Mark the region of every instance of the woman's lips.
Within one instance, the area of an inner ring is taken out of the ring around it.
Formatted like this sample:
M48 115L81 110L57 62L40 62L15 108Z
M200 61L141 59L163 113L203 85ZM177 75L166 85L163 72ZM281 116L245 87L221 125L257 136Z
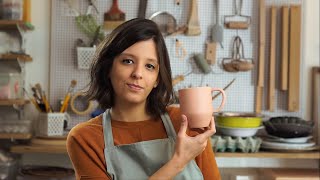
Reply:
M140 86L135 84L126 84L128 85L130 89L137 90L141 90L144 89Z

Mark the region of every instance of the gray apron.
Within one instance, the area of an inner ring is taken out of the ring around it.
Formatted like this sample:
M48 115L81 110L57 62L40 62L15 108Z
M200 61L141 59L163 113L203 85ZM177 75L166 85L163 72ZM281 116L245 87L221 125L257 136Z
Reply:
M175 145L176 133L172 124L170 118L167 113L161 116L168 138L164 139L159 139L139 142L131 144L127 144L115 146L114 144L112 132L110 110L103 113L103 127L105 148L104 151L106 161L107 171L112 177L115 180L132 180L130 179L142 180L147 179L165 164L170 160L174 152ZM203 180L203 176L199 168L194 160L191 160L186 166L174 179L177 180Z

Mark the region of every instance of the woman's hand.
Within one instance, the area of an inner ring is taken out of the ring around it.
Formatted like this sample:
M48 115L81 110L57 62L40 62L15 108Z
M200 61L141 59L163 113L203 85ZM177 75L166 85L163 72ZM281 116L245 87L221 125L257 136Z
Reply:
M216 132L214 118L212 117L209 127L205 128L202 133L197 135L193 137L187 135L188 123L187 117L184 115L182 115L182 120L180 129L178 133L176 142L175 151L173 158L179 165L182 168L186 165L197 156L203 152L207 145L208 138L209 138Z
M193 137L187 135L188 123L186 115L182 115L182 120L180 129L178 133L176 142L175 151L172 159L163 166L149 178L149 180L160 179L173 179L177 174L181 172L188 163L204 151L207 145L208 139L210 137L216 132L214 118L212 117L209 127L202 129L200 134Z

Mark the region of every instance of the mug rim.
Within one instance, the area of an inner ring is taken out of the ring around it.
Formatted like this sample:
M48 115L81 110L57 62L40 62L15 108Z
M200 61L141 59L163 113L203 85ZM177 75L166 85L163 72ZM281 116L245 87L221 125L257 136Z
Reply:
M199 89L207 88L211 89L215 87L205 86L201 86L203 87L192 87L180 89L177 91L186 90Z

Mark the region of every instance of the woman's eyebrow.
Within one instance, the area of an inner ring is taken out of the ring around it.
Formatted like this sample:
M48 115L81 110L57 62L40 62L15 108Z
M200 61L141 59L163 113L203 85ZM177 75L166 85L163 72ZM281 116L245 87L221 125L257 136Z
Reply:
M120 56L128 56L134 58L138 58L134 55L129 53L121 53ZM151 62L158 63L158 62L157 58L147 58L147 60Z
M156 64L158 64L158 60L157 59L149 58L148 57L148 61L152 62Z

